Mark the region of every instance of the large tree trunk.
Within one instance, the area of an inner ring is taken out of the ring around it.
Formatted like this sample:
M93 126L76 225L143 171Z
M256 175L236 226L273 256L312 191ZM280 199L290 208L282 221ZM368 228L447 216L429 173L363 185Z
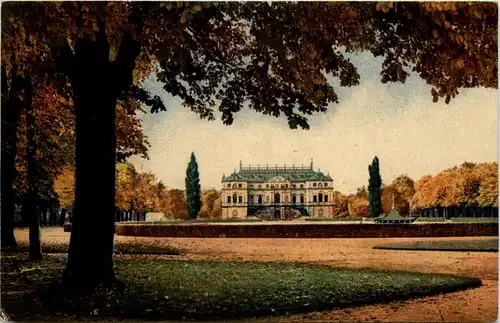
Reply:
M70 79L73 90L76 115L76 186L73 221L67 264L63 277L63 285L73 290L94 288L97 284L114 285L118 282L114 274L112 258L113 252L115 200L115 150L116 146L115 129L115 111L117 99L120 92L132 84L132 73L136 59L140 50L139 44L126 33L115 62L109 62L109 47L103 25L100 22L100 30L95 41L85 38L78 38L75 45L75 53L72 57Z
M14 231L15 195L13 185L17 175L17 171L15 165L15 161L17 146L17 131L21 109L21 101L19 97L21 86L21 80L17 75L17 69L15 65L11 71L12 76L10 86L8 83L6 68L2 65L1 72L2 79L1 82L1 100L2 104L1 111L1 173L1 215L0 219L1 225L1 248L15 247L16 243Z
M26 83L25 92L26 125L27 129L27 166L28 188L27 195L25 201L26 209L29 221L29 254L31 260L42 260L40 234L40 225L37 207L40 203L38 196L36 153L37 149L35 135L36 137L35 118L32 104L33 90L31 80L28 79Z

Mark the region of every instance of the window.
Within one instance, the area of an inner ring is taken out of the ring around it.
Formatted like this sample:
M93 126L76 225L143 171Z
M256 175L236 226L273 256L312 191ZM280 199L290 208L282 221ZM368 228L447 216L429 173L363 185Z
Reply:
M288 188L288 184L285 184L285 188Z
M274 196L274 202L276 203L280 203L280 194L278 193L277 192Z
M304 184L300 184L300 188L304 188Z
M316 187L317 185L317 183L313 183L313 187Z
M313 198L313 202L317 202L317 195L314 195Z
M258 204L262 204L262 197L260 194L258 197Z
M318 200L319 202L323 202L323 195L324 194L320 193L318 195Z
M231 196L227 196L227 203L231 203Z
M304 199L304 195L300 195L300 203L303 204L305 203Z
M323 209L319 209L318 214L320 217L323 217L324 212Z
M318 186L319 187L321 188L322 187L322 183L319 183Z
M258 185L259 190L261 187L262 189L262 185Z
M294 184L292 184L292 188L296 188L296 185Z
M254 199L254 195L250 195L249 199L249 203L253 203Z
M292 195L292 203L295 204L297 200L296 195Z
M242 183L238 184L238 188L242 188L242 184L240 184Z
M328 187L328 183L324 183L324 187Z
M243 196L239 196L238 199L238 203L243 203Z
M285 202L288 203L289 201L289 197L287 194L285 197Z
M238 215L238 211L236 210L235 209L232 213L233 217L237 217Z
M252 184L251 183L250 188L254 188L254 185Z
M269 184L266 184L266 188L269 188Z
M328 202L328 195L325 195L324 197L324 201L327 202Z
M281 187L282 189L286 187L285 186L284 184L281 184Z
M233 203L237 203L237 195L235 194L233 194L232 201Z
M268 201L269 203L269 196L266 196L266 200L265 198L267 204Z
M235 189L237 187L236 184L233 184L233 189Z
M271 183L270 188L274 188L274 185L272 184Z
M227 184L227 187L230 188L231 188L231 184Z

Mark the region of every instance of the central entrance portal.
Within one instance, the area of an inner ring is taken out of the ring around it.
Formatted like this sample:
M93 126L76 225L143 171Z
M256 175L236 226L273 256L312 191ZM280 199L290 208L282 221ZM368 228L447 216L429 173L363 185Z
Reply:
M281 214L280 210L275 210L274 213L274 220L280 220L281 218Z

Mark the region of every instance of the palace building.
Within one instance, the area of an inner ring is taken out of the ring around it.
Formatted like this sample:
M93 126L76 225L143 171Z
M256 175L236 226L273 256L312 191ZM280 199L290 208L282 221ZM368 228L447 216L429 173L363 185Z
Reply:
M222 176L222 218L244 218L248 216L254 216L269 220L281 220L297 218L301 216L320 217L333 217L333 180L329 175L313 169L313 160L309 167L283 166L284 167L262 165L244 167L240 161L240 171L235 171L229 176Z

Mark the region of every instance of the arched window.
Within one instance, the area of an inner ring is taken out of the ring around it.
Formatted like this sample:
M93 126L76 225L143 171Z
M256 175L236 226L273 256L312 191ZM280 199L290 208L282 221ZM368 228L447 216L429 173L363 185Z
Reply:
M282 189L285 188L284 184L280 184L282 185L280 186Z
M254 198L253 194L252 196L251 194L249 197L249 203L252 204L253 204Z
M233 184L232 188L235 189L237 188L237 185L235 184Z
M237 217L238 215L238 211L237 210L233 210L232 215L234 216L232 217Z
M319 187L321 188L322 187L322 183L319 183L318 186Z
M231 184L227 184L227 187L230 188L231 188Z
M258 198L258 204L262 204L262 195L259 195Z
M297 200L297 199L296 195L292 195L292 203L295 204Z
M227 203L231 203L231 196L227 196Z
M324 213L323 209L319 209L318 213L319 217L322 217Z
M305 203L304 195L300 195L300 203L303 204Z
M237 203L237 195L235 194L233 194L232 198L232 202L235 203Z
M319 202L323 202L323 195L324 194L320 193L318 195L318 200Z
M317 202L317 195L313 195L313 202Z
M239 203L243 203L243 196L239 196L238 199L239 197L238 202Z
M262 188L262 185L258 185L258 188Z
M274 202L276 203L280 203L280 194L278 193L277 192L274 196Z
M324 196L324 201L327 202L328 202L328 196L326 193Z

